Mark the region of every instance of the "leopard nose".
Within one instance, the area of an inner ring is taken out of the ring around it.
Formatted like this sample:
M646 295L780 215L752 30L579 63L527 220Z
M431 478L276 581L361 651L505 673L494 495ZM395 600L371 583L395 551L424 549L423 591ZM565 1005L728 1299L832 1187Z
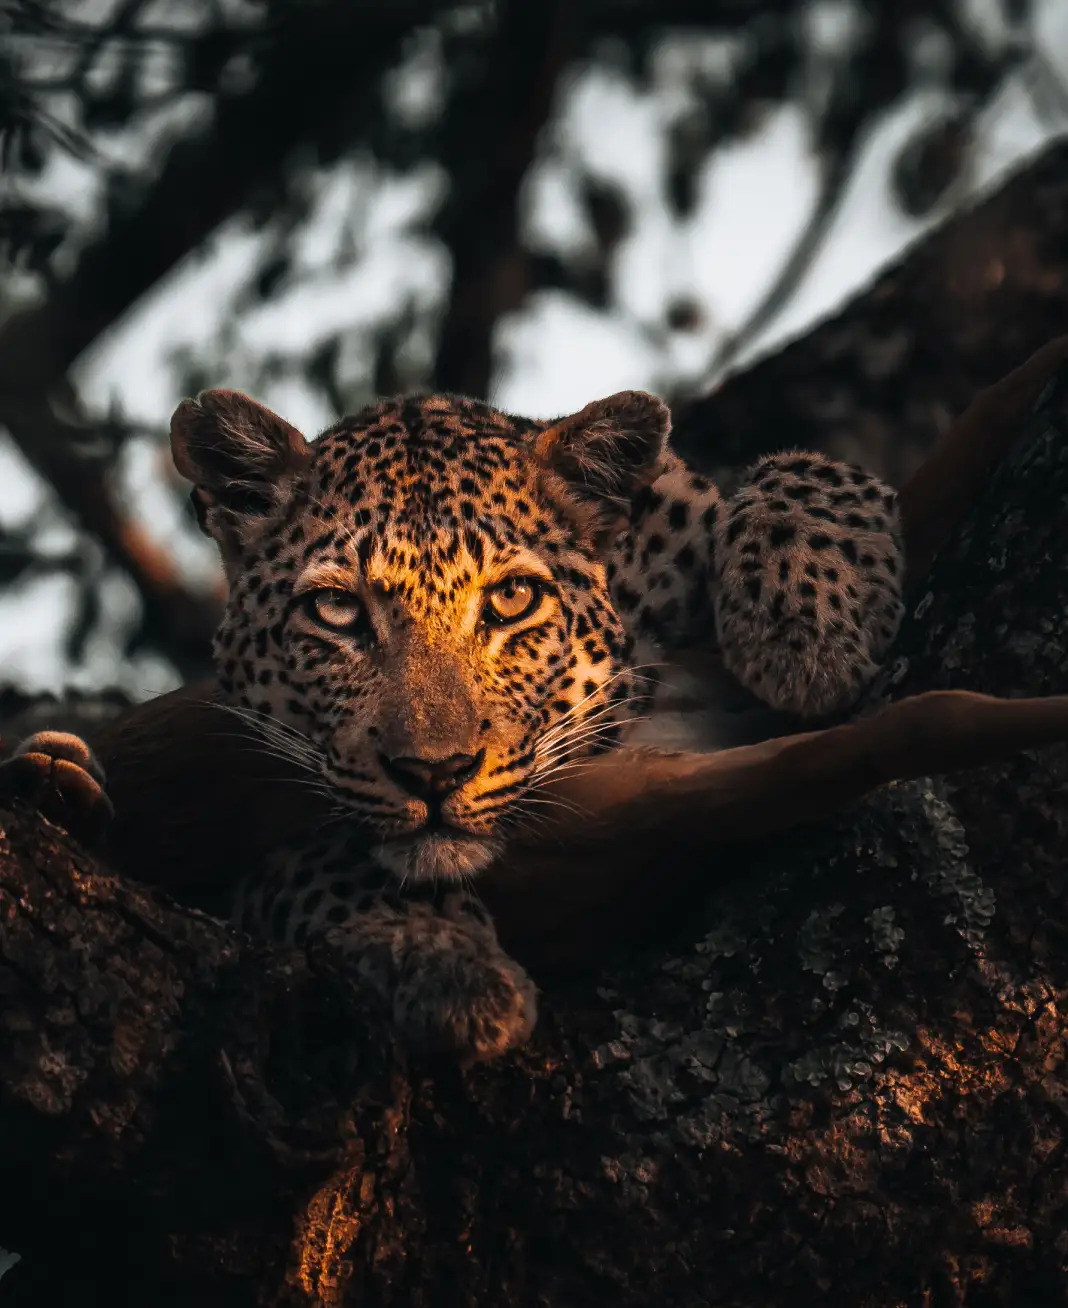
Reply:
M418 799L429 801L439 801L458 789L477 774L484 762L485 749L474 755L458 753L448 758L434 761L411 757L396 757L380 756L384 770L400 787Z

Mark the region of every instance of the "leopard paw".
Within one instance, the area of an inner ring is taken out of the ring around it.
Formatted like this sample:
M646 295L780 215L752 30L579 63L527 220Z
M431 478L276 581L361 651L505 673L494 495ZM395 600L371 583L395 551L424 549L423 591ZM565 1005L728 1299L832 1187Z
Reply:
M762 459L748 471L715 526L715 623L724 666L744 687L775 710L814 720L851 708L876 675L899 629L904 610L902 595L904 563L897 495L873 475L815 452L789 451Z
M537 1021L536 988L521 966L498 948L487 953L465 948L466 941L456 941L452 948L428 951L412 961L393 994L393 1017L405 1044L418 1053L451 1055L464 1064L489 1060L526 1043Z
M79 842L89 847L99 845L113 817L113 807L104 790L105 778L103 770L86 742L74 734L43 730L24 740L11 758L0 763L0 795L6 798L20 799L32 805L48 820L63 828Z
M349 914L346 923L324 932L324 943L343 954L358 986L375 994L388 1012L402 1042L416 1055L445 1055L465 1064L491 1059L527 1042L537 1019L536 989L524 969L501 949L490 917L478 901L463 893L446 894L439 905L384 893L373 903Z

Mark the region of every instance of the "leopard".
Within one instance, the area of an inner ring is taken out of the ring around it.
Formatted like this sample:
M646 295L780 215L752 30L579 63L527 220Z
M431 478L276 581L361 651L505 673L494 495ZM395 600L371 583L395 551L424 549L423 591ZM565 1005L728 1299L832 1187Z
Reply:
M537 989L524 967L504 950L477 892L478 874L508 858L509 837L535 810L543 781L641 736L666 691L659 667L677 651L711 648L746 703L801 724L827 721L848 710L881 667L903 617L903 547L896 492L872 473L814 452L787 448L759 459L727 494L670 449L670 408L648 391L622 391L554 420L522 418L463 395L437 394L383 399L308 440L296 427L241 392L216 388L180 403L171 422L171 449L201 529L218 544L228 595L212 647L221 703L331 800L332 818L272 855L234 894L230 920L243 931L297 950L323 944L340 951L412 1053L479 1062L526 1044L537 1021ZM15 758L63 781L80 770L103 799L106 783L82 741L45 732L24 741Z

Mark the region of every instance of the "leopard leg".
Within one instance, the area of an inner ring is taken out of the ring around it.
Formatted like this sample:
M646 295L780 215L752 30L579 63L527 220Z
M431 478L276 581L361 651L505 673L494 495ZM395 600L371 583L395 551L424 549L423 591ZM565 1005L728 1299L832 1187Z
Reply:
M252 879L239 889L231 916L245 929L294 946L324 943L343 954L359 985L369 990L388 1011L402 1041L415 1053L450 1055L465 1063L490 1059L526 1042L538 1017L534 985L522 967L501 949L492 920L476 898L460 891L442 893L416 886L409 895L398 893L386 871L365 857L356 856L343 833L304 849L296 847L276 856L265 877Z
M79 842L91 848L100 844L114 815L113 807L105 791L105 775L88 744L80 736L56 731L41 731L24 740L11 758L0 763L0 796L6 799L19 799L34 806L45 818L62 827Z
M660 476L635 496L628 527L616 540L605 561L613 602L632 640L653 642L663 650L686 646L709 633L713 623L712 586L714 531L723 507L720 491L712 481L688 468L676 455L668 453Z
M747 474L715 525L715 611L717 635L725 668L764 703L808 720L847 710L876 673L902 621L904 565L895 491L861 469L813 453L790 452L763 458Z
M490 1059L526 1043L537 1020L536 989L523 968L501 949L489 915L471 896L458 892L445 895L440 905L385 894L324 938L345 953L361 979L389 1008L402 1042L418 1054L447 1054L466 1064Z

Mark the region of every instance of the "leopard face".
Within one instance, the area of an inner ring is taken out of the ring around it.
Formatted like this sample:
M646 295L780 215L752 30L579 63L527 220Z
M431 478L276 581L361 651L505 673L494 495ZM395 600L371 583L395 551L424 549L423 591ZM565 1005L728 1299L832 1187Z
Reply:
M176 465L192 482L201 524L220 544L229 585L228 603L214 646L222 693L272 744L306 766L371 833L380 861L401 878L424 879L474 873L494 857L511 826L532 810L539 781L576 758L606 748L641 699L629 662L629 640L609 595L603 559L636 491L657 477L669 423L665 407L651 396L627 391L549 425L509 416L481 403L449 396L389 401L342 421L311 443L277 416L235 392L210 391L180 405L171 428Z

